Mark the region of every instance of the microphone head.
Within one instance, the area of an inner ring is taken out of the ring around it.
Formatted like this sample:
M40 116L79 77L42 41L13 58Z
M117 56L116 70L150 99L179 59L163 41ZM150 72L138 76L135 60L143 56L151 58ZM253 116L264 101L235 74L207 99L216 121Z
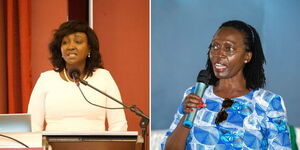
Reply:
M211 77L210 72L207 70L201 70L198 75L197 80L197 82L202 82L206 84L207 86Z
M79 69L77 68L70 68L68 72L68 75L74 79L76 80L80 77L80 73L81 74Z

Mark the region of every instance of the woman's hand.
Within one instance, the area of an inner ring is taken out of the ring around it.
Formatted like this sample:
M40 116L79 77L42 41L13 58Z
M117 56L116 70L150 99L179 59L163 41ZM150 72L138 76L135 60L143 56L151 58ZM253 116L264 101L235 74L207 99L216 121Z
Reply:
M175 129L172 134L168 137L167 142L166 140L165 150L181 150L185 149L186 142L187 136L188 136L190 132L190 128L187 128L182 125L185 117L183 116ZM202 98L194 94L190 94L185 97L185 98L183 106L185 108L183 108L185 115L186 115L191 112L201 108L206 107L206 104L203 103Z
M192 109L194 108L199 109L207 106L205 105L207 104L203 103L202 98L201 98L195 94L189 94L189 95L185 97L183 108L185 114L187 114L196 110Z

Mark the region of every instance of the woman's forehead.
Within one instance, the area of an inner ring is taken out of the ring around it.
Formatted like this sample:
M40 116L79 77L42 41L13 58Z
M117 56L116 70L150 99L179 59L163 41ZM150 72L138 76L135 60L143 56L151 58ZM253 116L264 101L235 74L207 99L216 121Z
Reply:
M64 36L63 38L72 38L70 37L79 38L87 38L87 37L86 33L82 32L73 32L75 33L71 33Z
M244 34L240 31L234 28L230 27L223 27L218 30L217 31L213 38L213 41L229 41L235 43L245 43L243 42L244 40Z

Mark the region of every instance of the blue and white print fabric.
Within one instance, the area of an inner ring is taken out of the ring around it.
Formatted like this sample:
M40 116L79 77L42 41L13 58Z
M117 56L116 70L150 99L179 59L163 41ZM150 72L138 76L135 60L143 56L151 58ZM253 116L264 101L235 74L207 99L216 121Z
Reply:
M194 122L194 126L191 129L186 142L186 150L255 150L259 149L266 150L264 149L273 150L289 150L291 145L290 140L289 131L287 123L286 111L283 100L280 96L266 90L262 89L253 90L246 95L240 97L232 98L234 102L231 108L227 109L228 116L227 120L222 122L218 125L215 125L215 121L217 114L222 109L222 103L224 99L217 96L213 93L213 86L209 86L206 90L203 97L203 102L206 103L207 107L203 108L198 111ZM167 138L177 126L184 114L183 111L183 104L182 102L165 137L162 144L162 149L164 149L165 143ZM183 100L189 94L193 92L194 88L193 87L186 90Z

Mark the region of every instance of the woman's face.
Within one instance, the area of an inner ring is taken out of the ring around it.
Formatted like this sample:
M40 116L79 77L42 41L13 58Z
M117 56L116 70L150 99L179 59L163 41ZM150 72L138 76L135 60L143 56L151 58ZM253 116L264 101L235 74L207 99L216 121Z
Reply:
M223 27L217 31L212 41L209 54L210 60L213 67L214 72L215 76L219 79L227 79L235 77L238 75L242 75L243 77L243 69L246 63L247 63L251 60L252 54L251 52L246 52L246 46L244 40L244 34L241 32L231 27Z
M86 59L89 52L90 52L89 49L87 36L85 33L81 32L76 32L71 34L70 34L63 37L61 44L61 50L62 56L66 63L66 66L75 66L73 65L81 66L85 66Z

